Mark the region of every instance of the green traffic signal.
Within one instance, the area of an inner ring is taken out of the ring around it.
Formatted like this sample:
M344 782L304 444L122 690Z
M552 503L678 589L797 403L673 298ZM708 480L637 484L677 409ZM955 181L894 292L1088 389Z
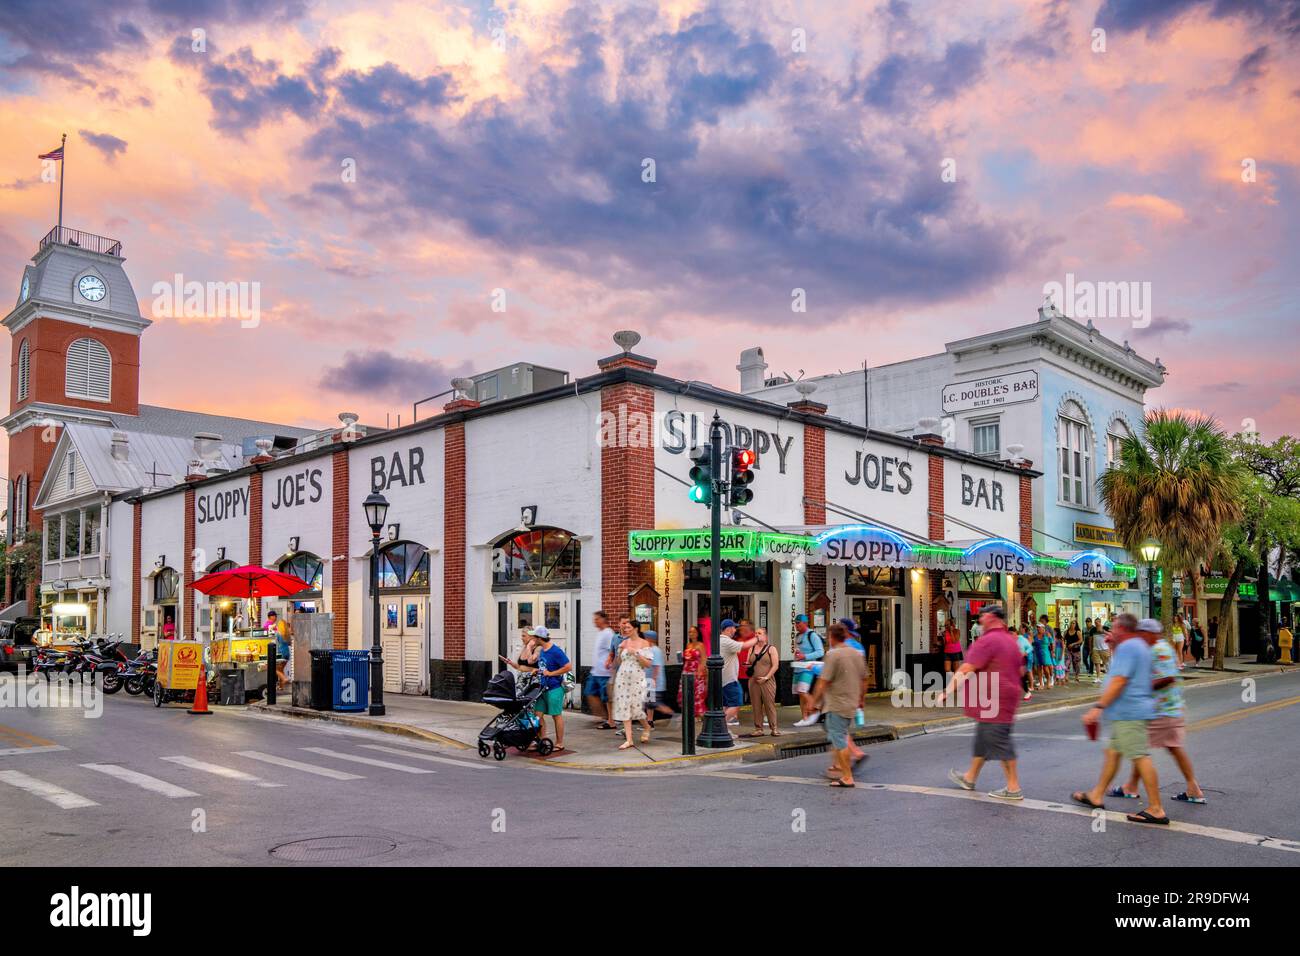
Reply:
M711 454L711 448L703 447L693 453L692 457L695 463L689 474L692 486L689 492L690 499L696 503L711 504L712 470L710 466Z

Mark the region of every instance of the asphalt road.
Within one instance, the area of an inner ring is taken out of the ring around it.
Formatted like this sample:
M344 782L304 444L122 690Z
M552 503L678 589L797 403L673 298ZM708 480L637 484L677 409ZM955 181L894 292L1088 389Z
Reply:
M1112 814L1101 826L1085 809L1069 804L1069 793L1095 781L1101 748L1083 736L1078 708L1022 720L1017 727L1026 803L1008 806L980 795L1002 783L998 767L987 768L977 794L958 793L947 781L947 768L966 766L971 738L964 728L873 746L856 790L831 790L820 776L828 757L816 755L760 764L711 765L707 771L603 774L549 768L513 755L502 763L396 736L227 709L202 719L120 694L106 699L99 719L71 710L0 707L0 865L294 865L271 850L296 841L330 839L276 852L306 851L306 861L344 865L525 865L787 864L1140 866L1151 865L1298 866L1300 858L1300 674L1260 677L1254 704L1244 704L1237 683L1189 690L1189 749L1211 803L1203 807L1168 803L1175 825L1167 830L1137 827ZM1183 788L1171 759L1162 754L1157 761L1166 798ZM1110 800L1110 810L1133 810L1135 802Z

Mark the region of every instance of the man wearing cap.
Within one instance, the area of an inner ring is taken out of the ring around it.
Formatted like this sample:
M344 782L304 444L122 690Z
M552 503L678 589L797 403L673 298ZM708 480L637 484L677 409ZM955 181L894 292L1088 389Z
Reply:
M552 642L546 626L538 626L533 629L533 640L540 643L536 669L538 673L543 692L533 707L541 721L540 735L545 736L546 716L551 716L555 724L555 751L564 750L564 721L563 716L564 696L563 675L572 670L572 664L563 650Z
M1176 648L1162 636L1162 624L1157 620L1149 618L1139 621L1137 631L1151 647L1153 659L1153 685L1156 715L1149 725L1149 744L1152 749L1161 748L1167 749L1184 775L1186 784L1185 790L1175 796L1173 800L1202 805L1207 801L1196 779L1193 767L1185 749L1186 738L1182 681ZM1135 767L1128 783L1108 790L1107 797L1138 799L1139 776Z
M794 668L794 689L798 697L802 721L807 721L813 711L810 694L816 674L819 670L825 653L824 643L820 635L811 628L808 615L800 614L795 619L796 644L793 655L795 662L803 662L804 666Z
M731 619L725 619L720 623L721 633L719 647L723 659L722 678L722 701L728 725L739 725L739 711L743 703L743 692L739 681L740 661L740 653L756 644L756 638L740 641L735 638L737 623Z
M1108 720L1110 733L1099 780L1091 791L1076 791L1071 795L1074 801L1093 809L1103 809L1103 799L1123 760L1131 760L1147 792L1148 808L1126 816L1130 822L1168 826L1169 820L1162 807L1156 770L1150 757L1149 726L1155 715L1152 685L1152 654L1150 646L1136 631L1137 621L1134 615L1124 612L1115 617L1110 633L1114 646L1107 681L1097 702L1083 717L1083 722L1093 736L1104 713Z

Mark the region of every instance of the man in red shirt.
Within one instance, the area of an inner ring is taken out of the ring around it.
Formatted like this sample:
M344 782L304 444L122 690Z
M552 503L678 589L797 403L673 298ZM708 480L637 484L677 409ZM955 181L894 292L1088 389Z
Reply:
M966 716L977 722L972 760L966 775L950 769L949 778L963 790L974 790L980 771L986 760L995 759L1001 761L1006 777L1006 787L989 793L994 798L1016 801L1024 800L1018 777L1016 754L1012 740L1012 729L1020 695L1023 657L1016 639L1006 628L1004 610L993 604L983 609L979 621L981 628L980 638L967 649L965 658L938 701L940 705L964 686L964 707ZM969 681L972 674L978 675L974 681Z

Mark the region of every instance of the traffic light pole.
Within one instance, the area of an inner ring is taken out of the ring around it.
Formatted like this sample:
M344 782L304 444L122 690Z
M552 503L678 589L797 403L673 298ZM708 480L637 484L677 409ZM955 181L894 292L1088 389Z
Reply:
M723 658L721 654L720 613L720 543L722 499L726 486L721 476L722 454L722 431L720 418L716 412L710 427L711 517L710 590L711 598L711 653L707 660L707 698L706 709L697 742L698 746L715 749L731 748L734 743L727 727L722 698L722 680Z

